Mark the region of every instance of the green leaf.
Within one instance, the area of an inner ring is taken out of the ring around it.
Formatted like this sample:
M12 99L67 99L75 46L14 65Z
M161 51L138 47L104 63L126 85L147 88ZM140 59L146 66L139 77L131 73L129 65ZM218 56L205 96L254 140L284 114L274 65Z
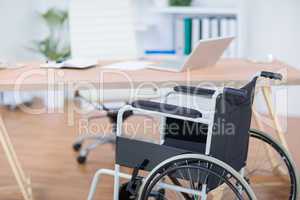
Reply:
M190 6L192 1L193 0L169 0L170 7L171 6Z
M55 8L51 8L46 12L40 15L42 16L42 17L48 25L49 27L58 26L64 24L64 23L68 18L68 12L66 11L60 10Z
M50 31L49 35L44 39L40 41L33 41L33 46L31 50L39 53L45 57L46 59L55 61L65 59L71 56L70 44L64 44L64 40L62 40L62 38L67 37L69 37L64 34L65 32L64 31L67 25L69 25L65 23L67 22L69 17L67 11L54 8L50 8L50 9L45 12L46 13L41 14L41 16L46 23L46 24ZM64 35L62 35L63 32Z

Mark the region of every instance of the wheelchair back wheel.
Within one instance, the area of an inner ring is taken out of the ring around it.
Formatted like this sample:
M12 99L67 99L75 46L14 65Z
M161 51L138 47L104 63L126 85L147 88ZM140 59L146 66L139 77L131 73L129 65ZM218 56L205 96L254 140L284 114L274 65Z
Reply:
M299 191L299 182L294 162L288 152L274 139L270 135L254 129L250 129L250 134L249 149L248 156L247 165L245 169L245 177L249 180L250 184L258 199L263 199L275 197L282 200L286 199L293 200L297 200L297 195Z
M158 199L153 197L154 191L163 190L164 192L158 194L162 197L159 199L170 199L174 200L179 199L192 200L197 199L224 199L228 200L232 199L255 200L256 198L254 193L245 180L241 177L239 173L225 163L215 158L209 156L196 154L182 154L184 155L175 156L161 163L151 171L143 182L139 192L139 200Z

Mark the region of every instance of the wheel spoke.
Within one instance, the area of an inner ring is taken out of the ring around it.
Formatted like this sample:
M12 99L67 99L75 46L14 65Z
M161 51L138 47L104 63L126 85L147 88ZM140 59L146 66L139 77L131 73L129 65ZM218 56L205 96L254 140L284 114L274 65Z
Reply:
M174 186L171 185L159 186L166 190L164 198L160 199L173 199L196 200L205 200L208 196L209 200L211 196L209 192L212 190L219 190L220 194L222 194L218 196L223 198L223 194L228 194L225 199L251 199L249 196L250 193L246 190L243 184L238 180L243 180L240 176L238 178L221 166L215 164L211 162L201 162L201 160L195 161L195 159L187 159L185 160L178 160L178 161L168 165L168 168L163 168L163 170L159 170L158 169L159 173L151 179L147 181L149 184L146 183L146 196L155 188L155 185L160 183L160 180L164 180L164 183L169 184L173 184ZM164 178L168 177L169 181Z

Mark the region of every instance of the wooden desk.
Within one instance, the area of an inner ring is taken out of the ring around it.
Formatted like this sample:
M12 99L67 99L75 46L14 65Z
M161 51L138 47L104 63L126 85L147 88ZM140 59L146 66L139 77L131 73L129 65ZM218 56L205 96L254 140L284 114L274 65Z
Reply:
M110 62L100 63L98 67L83 70L61 69L40 69L38 63L32 63L25 67L18 69L6 69L0 70L0 91L47 90L52 90L69 89L74 90L78 89L80 85L88 86L96 88L135 88L143 85L143 87L169 87L175 84L194 85L205 82L221 85L233 84L240 84L248 82L254 74L263 70L283 73L284 79L282 84L295 85L300 84L300 71L281 62L277 61L271 64L258 63L254 63L244 60L222 60L214 67L205 68L197 70L180 73L167 72L154 70L122 71L102 68L102 66ZM30 180L26 177L18 159L0 114L0 139L6 155L19 187L25 200L32 200L33 198ZM270 114L282 143L287 147L283 133L277 119L276 114L272 107L271 94L270 86L263 86L263 92ZM254 118L259 122L259 115L254 111ZM263 129L262 125L258 123L261 129Z
M92 84L96 87L100 86L99 82L102 82L104 88L129 88L132 86L136 86L147 83L153 83L160 86L170 82L181 84L197 84L200 82L212 82L216 84L245 83L250 80L253 75L258 72L264 70L268 71L279 72L283 74L284 78L283 84L300 84L300 71L281 62L277 61L271 64L255 63L244 60L222 60L214 67L202 68L202 69L179 73L154 70L147 69L135 71L121 71L113 69L101 68L108 62L102 63L97 67L84 70L64 69L43 69L39 68L39 64L35 63L19 69L8 69L0 70L0 91L10 90L9 91L18 89L27 90L47 89L53 86L60 86L63 84L81 84L88 83Z

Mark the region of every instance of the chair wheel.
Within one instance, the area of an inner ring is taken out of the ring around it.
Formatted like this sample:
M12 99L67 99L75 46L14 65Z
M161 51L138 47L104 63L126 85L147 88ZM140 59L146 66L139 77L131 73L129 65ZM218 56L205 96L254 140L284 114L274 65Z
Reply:
M16 111L18 107L15 105L8 105L6 106L8 110L12 111Z
M34 104L33 103L32 101L29 101L22 104L26 105L24 106L30 107Z
M79 151L82 145L81 143L75 143L73 146L74 151Z
M77 162L80 164L85 164L86 160L86 156L78 156L77 158Z

